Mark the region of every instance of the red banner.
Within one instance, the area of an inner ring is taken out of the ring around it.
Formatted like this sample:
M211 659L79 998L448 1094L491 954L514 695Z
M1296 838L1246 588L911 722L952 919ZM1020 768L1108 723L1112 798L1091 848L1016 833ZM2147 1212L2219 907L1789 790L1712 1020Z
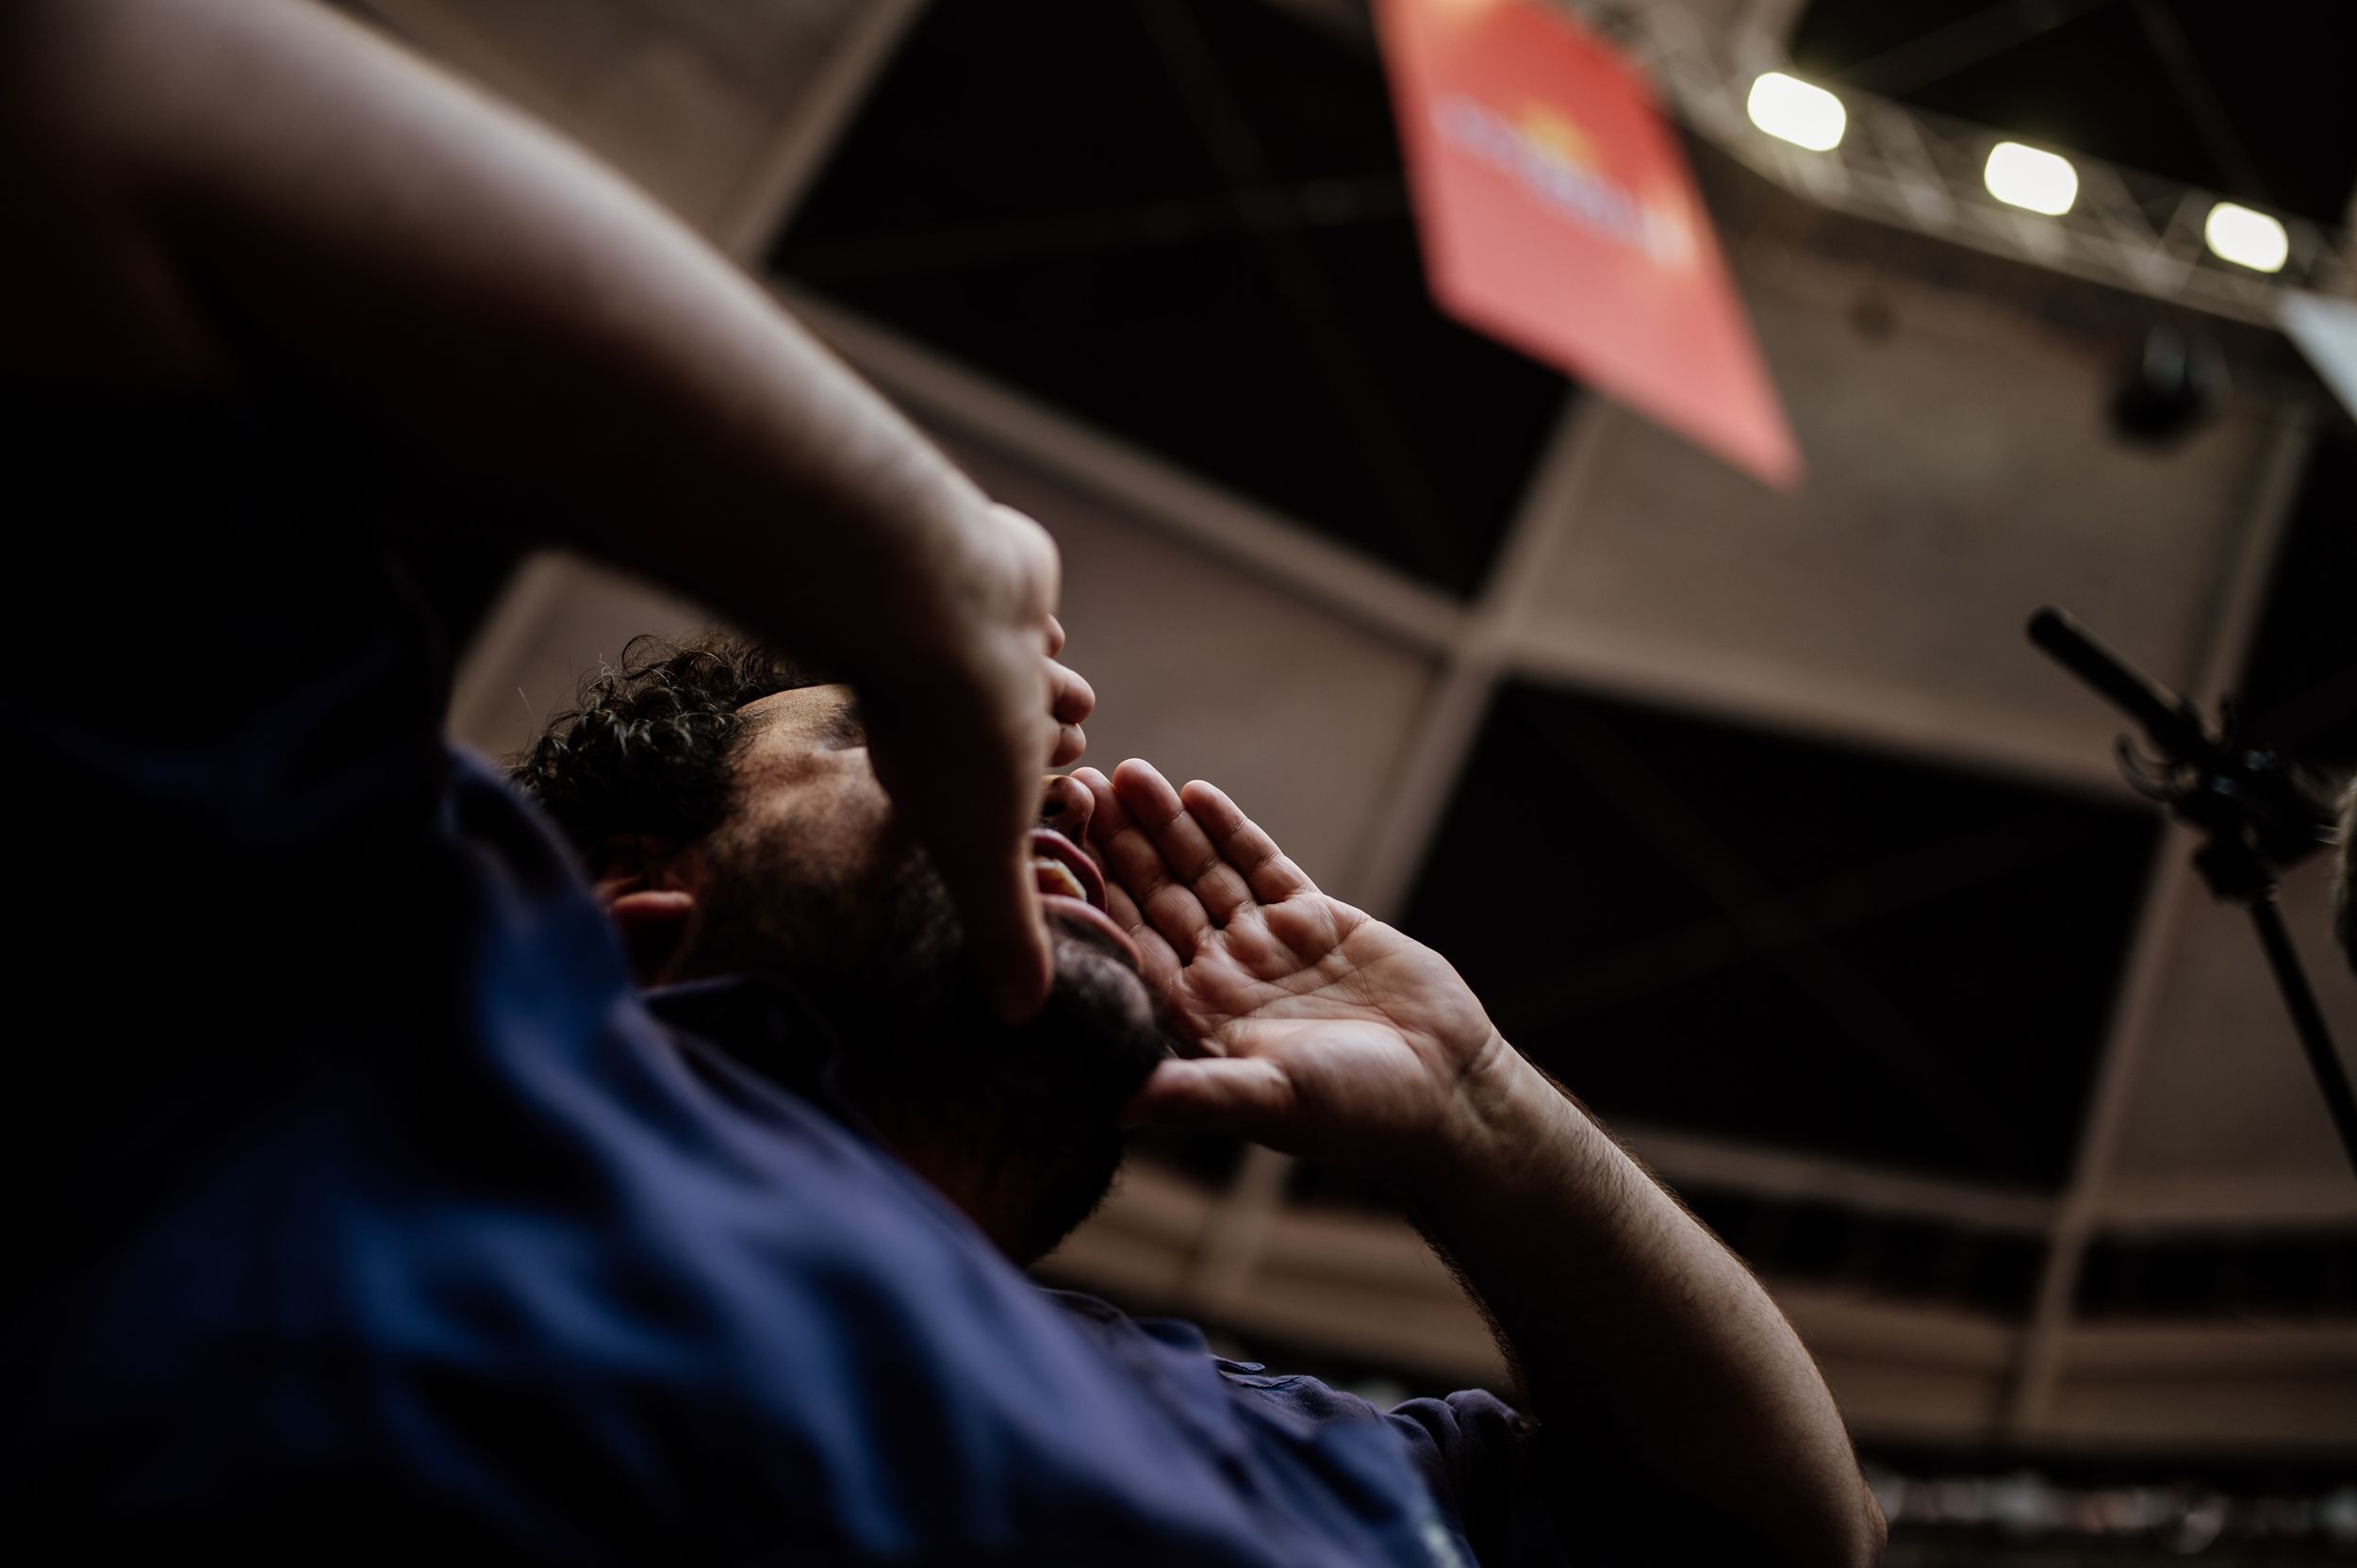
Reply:
M1429 281L1438 304L1459 321L1607 392L1781 488L1798 480L1801 459L1676 139L1640 77L1610 49L1542 0L1380 0L1377 11Z

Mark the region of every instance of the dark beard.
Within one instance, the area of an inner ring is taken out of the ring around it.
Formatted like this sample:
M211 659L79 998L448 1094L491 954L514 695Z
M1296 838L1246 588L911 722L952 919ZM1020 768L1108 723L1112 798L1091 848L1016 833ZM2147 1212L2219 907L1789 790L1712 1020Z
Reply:
M1127 1150L1116 1114L1170 1048L1170 1037L1144 983L1098 933L1050 919L1055 962L1053 988L1034 1021L1005 1026L983 1005L956 915L931 866L913 845L896 846L889 868L865 886L811 886L806 869L741 845L717 854L692 967L705 974L750 974L791 985L831 1027L841 1048L837 1080L846 1096L907 1161L962 1200L1020 1262L1046 1255L1104 1200Z

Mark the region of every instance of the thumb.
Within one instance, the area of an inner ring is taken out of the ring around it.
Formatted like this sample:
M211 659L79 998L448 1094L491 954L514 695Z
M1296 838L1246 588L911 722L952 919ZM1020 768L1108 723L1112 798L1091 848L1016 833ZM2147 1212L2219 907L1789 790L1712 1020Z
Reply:
M862 695L868 718L868 757L879 781L931 862L961 925L979 987L992 1013L1007 1023L1023 1023L1033 1017L1049 991L1052 961L1047 926L1030 860L1030 829L1037 807L1037 757L1045 754L1046 715L1040 715L1037 751L970 721L978 703L925 698L904 701Z
M1120 1118L1125 1127L1153 1125L1241 1137L1280 1147L1294 1117L1297 1098L1283 1069L1262 1058L1207 1057L1167 1060L1160 1064L1125 1108Z
M993 1014L1008 1024L1021 1024L1033 1017L1045 1000L1052 981L1052 952L1026 844L1011 854L990 857L962 868L941 867L943 880L963 928L978 982Z

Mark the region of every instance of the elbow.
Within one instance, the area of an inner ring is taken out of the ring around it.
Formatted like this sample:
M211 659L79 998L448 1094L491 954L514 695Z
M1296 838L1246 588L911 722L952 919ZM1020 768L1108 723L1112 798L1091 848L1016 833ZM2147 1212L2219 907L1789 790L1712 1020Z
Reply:
M1710 1556L1720 1560L1740 1560L1772 1561L1783 1568L1877 1568L1884 1562L1888 1540L1887 1519L1871 1489L1859 1477L1853 1492L1816 1491L1807 1518L1788 1516L1774 1527L1721 1526L1725 1534L1709 1537Z
M1854 1482L1854 1491L1838 1498L1826 1496L1827 1507L1805 1541L1787 1536L1777 1560L1792 1568L1876 1568L1884 1561L1888 1541L1888 1524L1879 1502L1861 1477Z
M1855 1568L1877 1568L1884 1560L1888 1542L1888 1523L1879 1501L1861 1478L1858 1484L1858 1524L1856 1543L1840 1560Z

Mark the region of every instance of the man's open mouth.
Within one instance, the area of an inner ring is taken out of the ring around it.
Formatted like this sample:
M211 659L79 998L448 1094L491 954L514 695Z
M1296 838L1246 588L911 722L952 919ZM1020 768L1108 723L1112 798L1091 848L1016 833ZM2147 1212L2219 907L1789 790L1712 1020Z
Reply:
M1031 863L1038 891L1048 913L1087 926L1109 940L1134 968L1142 968L1142 960L1133 940L1110 917L1103 874L1080 848L1062 834L1044 828L1034 830L1031 836Z

